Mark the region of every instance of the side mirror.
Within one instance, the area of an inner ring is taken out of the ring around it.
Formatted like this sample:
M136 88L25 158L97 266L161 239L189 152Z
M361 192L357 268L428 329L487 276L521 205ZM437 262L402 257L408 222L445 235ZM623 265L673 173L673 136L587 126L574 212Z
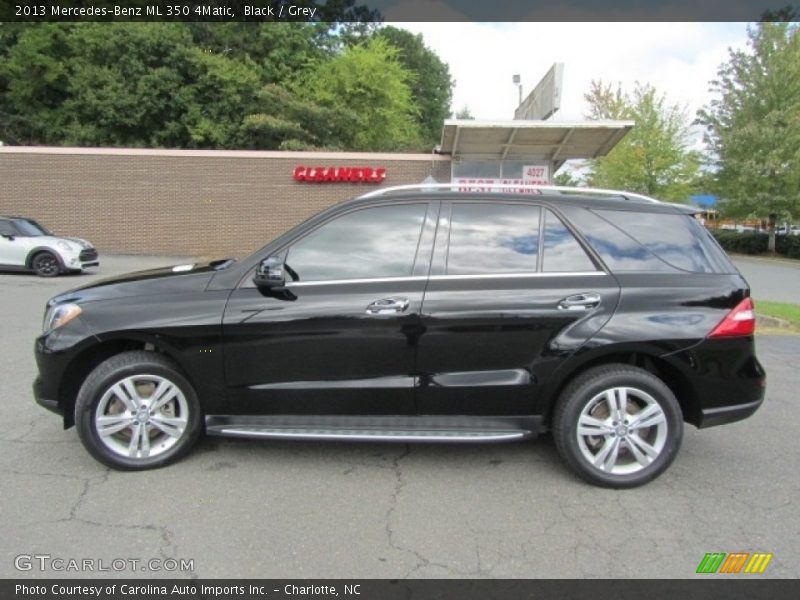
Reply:
M276 256L271 256L261 261L256 269L253 279L254 284L260 289L278 291L282 290L285 286L286 281L285 268L283 258Z
M7 239L10 241L14 241L15 237L13 234L2 234L2 237Z

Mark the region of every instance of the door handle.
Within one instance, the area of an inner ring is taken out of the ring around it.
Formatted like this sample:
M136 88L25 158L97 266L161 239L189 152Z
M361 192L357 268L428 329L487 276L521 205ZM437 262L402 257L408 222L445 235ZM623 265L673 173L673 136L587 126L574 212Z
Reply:
M409 307L409 301L407 298L391 297L374 301L367 306L366 313L370 315L386 315L400 313L404 312Z
M559 310L586 310L597 307L601 301L601 297L598 293L592 292L583 293L572 295L562 299L557 306Z

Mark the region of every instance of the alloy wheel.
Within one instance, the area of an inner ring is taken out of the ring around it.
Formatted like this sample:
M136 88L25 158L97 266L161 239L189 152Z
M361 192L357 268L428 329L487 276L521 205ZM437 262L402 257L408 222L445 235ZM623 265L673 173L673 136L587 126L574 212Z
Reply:
M664 449L668 438L668 423L664 410L654 397L640 389L632 387L613 387L596 394L583 408L578 418L577 436L578 446L584 459L596 469L614 475L625 475L639 472L655 461Z
M174 446L185 434L189 421L189 405L184 394L176 384L165 377L145 374L126 377L111 385L100 399L94 414L94 423L97 434L103 445L114 453L132 459L145 459L159 456Z

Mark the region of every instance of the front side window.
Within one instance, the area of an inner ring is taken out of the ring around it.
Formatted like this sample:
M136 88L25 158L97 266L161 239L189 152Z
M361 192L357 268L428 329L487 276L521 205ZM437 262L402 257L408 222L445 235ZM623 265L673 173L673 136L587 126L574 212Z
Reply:
M538 270L540 207L520 204L480 203L453 204L446 273L452 275L532 273Z
M18 235L18 233L12 224L8 220L0 219L0 235L14 236Z
M17 228L23 236L33 237L46 236L51 234L48 231L36 222L30 219L16 219L14 222Z
M296 280L302 282L411 276L428 204L407 204L363 209L346 214L323 225L294 244L287 253L286 264L291 273L296 273Z

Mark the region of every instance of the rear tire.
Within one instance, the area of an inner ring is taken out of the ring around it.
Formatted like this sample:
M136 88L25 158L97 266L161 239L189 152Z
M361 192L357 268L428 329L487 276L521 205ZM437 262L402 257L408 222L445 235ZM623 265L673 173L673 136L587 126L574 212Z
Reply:
M573 471L589 482L603 487L624 488L639 486L652 480L665 471L674 459L679 449L683 432L683 419L680 407L673 393L665 383L650 372L629 365L615 364L592 368L581 374L563 390L553 416L553 437L558 451Z
M132 351L114 356L102 363L91 372L79 390L75 407L75 422L81 442L90 454L98 461L112 468L123 470L142 470L162 467L180 458L194 445L202 432L202 413L196 393L189 382L170 359L154 352Z

